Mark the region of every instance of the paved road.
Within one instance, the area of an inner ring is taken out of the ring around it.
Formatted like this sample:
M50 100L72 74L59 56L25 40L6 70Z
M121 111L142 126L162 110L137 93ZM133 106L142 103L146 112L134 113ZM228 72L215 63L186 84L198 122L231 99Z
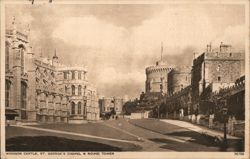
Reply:
M143 140L144 142L139 145L142 146L142 151L220 151L220 148L215 143L213 139L206 136L202 136L202 135L196 132L174 125L163 122L156 120L120 120L116 121L108 121L103 123L103 124L111 126L121 130L122 131L130 133L137 136ZM204 140L202 141L196 141L198 140Z
M83 125L69 125L65 124L49 125L45 125L35 126L35 131L28 133L31 129L26 127L25 133L22 135L33 134L36 130L38 132L41 127L39 134L41 135L41 131L46 132L46 129L52 135L56 134L65 137L70 138L74 138L102 143L107 144L114 146L119 147L124 151L133 151L133 147L135 151L166 151L164 152L173 151L221 151L220 147L214 140L214 138L210 137L180 126L156 120L130 120L121 119L115 120L106 121L99 123L91 123ZM18 131L14 132L7 129L7 134L6 138L11 138L15 137L19 135ZM139 150L138 146L141 147Z

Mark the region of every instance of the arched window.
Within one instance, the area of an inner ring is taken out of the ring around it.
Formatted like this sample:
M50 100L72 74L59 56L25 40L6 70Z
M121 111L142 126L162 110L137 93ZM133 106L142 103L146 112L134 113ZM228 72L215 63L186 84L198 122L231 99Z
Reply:
M72 79L75 79L75 71L72 71Z
M78 114L81 114L81 109L82 105L81 102L78 102Z
M24 52L25 48L22 44L20 45L19 45L18 49L19 47L19 51L21 58L21 72L23 75L24 71Z
M75 114L75 103L73 102L71 102L71 114Z
M80 84L78 87L78 95L82 95L82 86Z
M11 82L7 80L6 79L5 88L5 105L6 107L10 107L10 96L11 86Z
M27 91L27 86L25 82L21 82L21 108L22 108L26 109L26 105Z
M10 48L9 43L6 42L6 46L5 50L6 48L5 53L5 66L6 64L5 69L8 70L10 69L10 59L9 54Z
M72 85L72 95L75 95L75 87L76 86Z
M81 77L81 71L79 71L78 74L78 78L80 81Z

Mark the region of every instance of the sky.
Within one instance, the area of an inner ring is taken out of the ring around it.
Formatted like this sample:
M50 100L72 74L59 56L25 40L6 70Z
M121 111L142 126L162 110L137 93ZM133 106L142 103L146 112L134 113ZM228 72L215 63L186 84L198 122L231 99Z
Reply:
M219 46L221 42L232 45L235 51L240 51L244 50L245 38L246 33L245 26L245 11L243 5L218 4L110 4L46 4L23 5L12 4L6 5L6 26L11 23L14 15L19 27L24 29L30 26L30 43L36 56L40 56L41 52L44 57L52 57L55 49L60 61L67 65L74 65L87 66L88 70L88 80L96 86L100 95L107 96L122 96L127 95L131 98L138 97L141 92L145 90L145 68L149 66L154 65L156 61L160 59L161 53L161 42L163 42L163 59L171 66L192 65L193 53L199 54L205 51L207 44L212 43L212 47L215 48Z

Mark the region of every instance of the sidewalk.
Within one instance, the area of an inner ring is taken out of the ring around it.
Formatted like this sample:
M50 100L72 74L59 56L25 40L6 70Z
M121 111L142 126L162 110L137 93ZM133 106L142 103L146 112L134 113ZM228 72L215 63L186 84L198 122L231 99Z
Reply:
M218 131L209 129L209 128L202 126L193 124L189 122L177 120L165 119L163 119L159 120L173 125L174 125L182 127L199 133L218 138L219 140L223 140L224 134L223 132ZM241 138L233 136L227 134L227 138L230 139L241 139Z

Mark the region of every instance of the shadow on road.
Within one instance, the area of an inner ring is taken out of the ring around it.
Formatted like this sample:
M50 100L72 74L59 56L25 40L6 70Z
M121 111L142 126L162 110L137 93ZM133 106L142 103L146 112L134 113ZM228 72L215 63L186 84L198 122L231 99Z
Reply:
M150 139L151 141L156 142L162 144L161 148L169 149L171 150L183 152L194 152L201 151L205 152L206 150L206 152L213 151L218 151L218 148L216 147L209 147L209 148L205 146L194 144L186 143L188 142L183 143L167 139L161 138L153 138L155 139Z
M60 137L50 136L18 136L20 137L16 137L8 139L7 138L6 145L6 151L122 151L122 149L108 145L100 143L88 141L80 140L74 140Z
M178 136L183 137L188 137L192 138L187 141L193 143L197 144L204 145L208 147L218 147L219 149L219 151L235 151L240 152L244 151L244 139L227 139L227 144L228 142L227 148L224 148L223 145L222 141L220 141L215 137L210 136L205 134L201 134L197 132L191 131L182 131L178 132L168 133L166 135Z
M214 137L203 134L197 133L199 132L189 131L182 131L178 132L168 133L166 135L180 136L183 137L190 137L191 139L187 141L199 144L205 145L210 147L219 146L218 144L220 143L216 142L217 139Z

